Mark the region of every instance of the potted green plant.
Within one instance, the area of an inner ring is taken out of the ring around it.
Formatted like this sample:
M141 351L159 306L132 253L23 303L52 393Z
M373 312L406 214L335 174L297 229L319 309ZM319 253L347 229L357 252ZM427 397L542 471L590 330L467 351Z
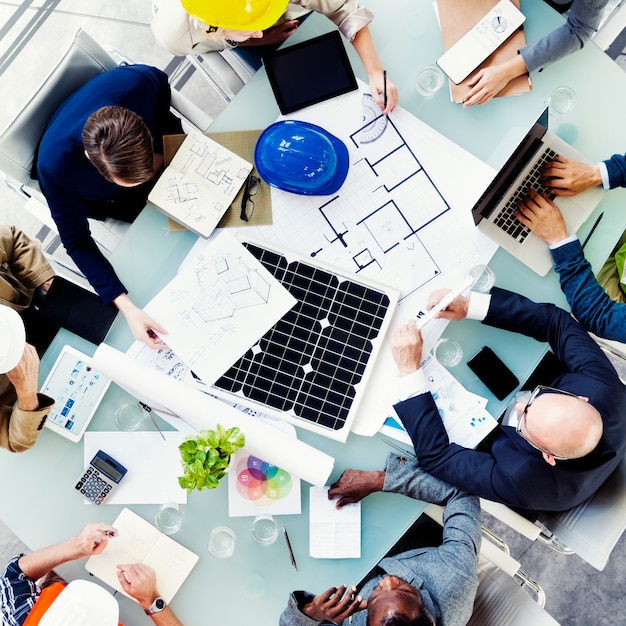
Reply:
M231 455L245 445L245 438L239 427L234 427L226 429L218 423L215 430L210 429L201 431L197 434L186 437L179 447L184 474L178 477L179 485L190 493L195 489L201 490L205 488L214 489L219 485L219 480L227 473Z

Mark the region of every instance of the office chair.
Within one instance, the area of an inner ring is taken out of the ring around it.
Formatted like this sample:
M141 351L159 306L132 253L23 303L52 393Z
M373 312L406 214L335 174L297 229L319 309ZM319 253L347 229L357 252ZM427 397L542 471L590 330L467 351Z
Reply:
M545 595L540 585L525 574L520 568L520 563L510 556L506 544L483 526L483 540L481 544L478 567L479 584L472 614L467 626L526 626L531 623L535 626L558 626L558 622L544 610ZM443 508L437 505L429 504L424 512L442 526Z
M0 136L0 171L8 185L26 197L34 197L46 204L37 182L31 179L30 175L36 148L53 114L64 100L73 92L99 73L116 67L119 63L84 31L79 29L66 52L53 68L40 86ZM213 120L173 88L172 93L172 108L190 127L206 130Z

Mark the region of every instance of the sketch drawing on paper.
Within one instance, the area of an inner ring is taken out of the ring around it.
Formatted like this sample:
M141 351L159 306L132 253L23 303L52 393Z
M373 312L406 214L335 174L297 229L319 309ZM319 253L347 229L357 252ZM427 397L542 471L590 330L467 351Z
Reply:
M222 232L219 236L206 242L203 248L149 304L145 309L169 331L164 338L169 348L206 384L211 384L248 350L259 338L292 308L296 301L289 293L240 242L227 232Z
M403 300L442 274L453 264L457 266L465 260L482 252L483 238L475 233L469 209L464 202L463 186L467 186L471 198L472 188L480 185L483 173L489 176L489 168L403 110L397 110L377 127L372 116L364 113L356 120L353 113L360 95L348 94L341 103L325 103L310 107L308 121L328 126L322 119L332 120L332 129L347 145L350 156L350 171L342 188L332 196L302 197L272 189L272 198L275 226L253 233L287 249L303 251L323 261L400 289ZM332 116L329 112L331 106L338 108ZM348 131L341 131L340 122ZM322 117L323 106L328 109Z
M252 165L237 155L201 133L192 133L187 136L163 174L149 195L149 201L166 213L192 230L205 237L209 235L242 186L251 169Z
M196 271L200 294L191 307L205 323L231 317L237 309L265 304L269 301L271 285L256 269L250 268L242 258L227 254L223 256L215 258L210 262L199 267Z

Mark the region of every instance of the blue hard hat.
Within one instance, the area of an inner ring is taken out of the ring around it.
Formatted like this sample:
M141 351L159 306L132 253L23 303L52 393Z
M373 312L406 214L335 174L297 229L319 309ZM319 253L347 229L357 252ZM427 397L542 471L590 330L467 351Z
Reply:
M255 166L262 179L270 185L289 192L304 195L328 195L337 191L342 185L348 173L349 163L348 151L344 143L321 127L302 121L287 120L274 123L263 131L257 141L254 154Z

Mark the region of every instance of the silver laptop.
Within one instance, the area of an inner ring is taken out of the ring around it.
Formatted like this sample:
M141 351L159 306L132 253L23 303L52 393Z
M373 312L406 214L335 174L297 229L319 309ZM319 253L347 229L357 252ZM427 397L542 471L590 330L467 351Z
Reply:
M573 235L589 216L603 197L603 193L600 187L591 188L573 197L553 196L542 183L541 170L545 164L560 155L570 159L590 163L587 159L548 129L548 111L546 108L539 118L489 185L472 210L475 223L481 231L539 275L545 275L553 265L548 245L517 220L514 214L518 204L530 187L551 198L563 214L568 232Z

